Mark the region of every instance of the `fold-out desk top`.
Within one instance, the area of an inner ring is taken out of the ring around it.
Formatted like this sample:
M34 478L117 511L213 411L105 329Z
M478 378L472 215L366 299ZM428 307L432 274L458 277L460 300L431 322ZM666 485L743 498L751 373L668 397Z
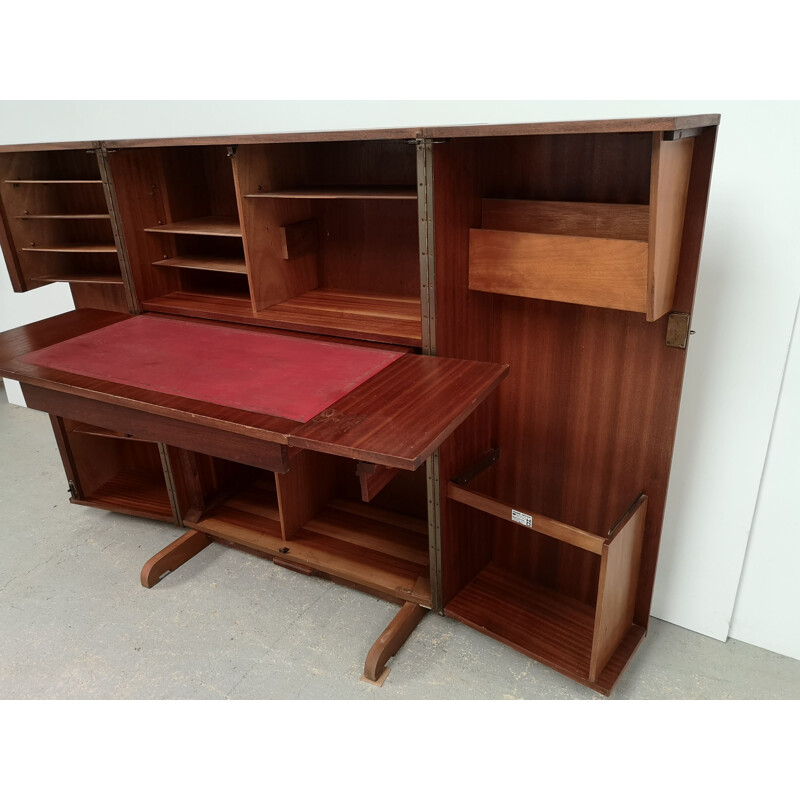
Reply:
M417 355L389 347L383 348L214 323L178 321L153 315L134 316L91 309L82 309L0 334L0 374L32 386L196 425L200 437L204 428L293 447L305 448L405 469L416 469L505 377L508 366Z

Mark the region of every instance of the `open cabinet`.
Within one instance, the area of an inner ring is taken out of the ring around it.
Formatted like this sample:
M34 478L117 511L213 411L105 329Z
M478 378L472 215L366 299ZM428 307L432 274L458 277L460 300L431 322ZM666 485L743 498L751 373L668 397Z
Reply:
M143 565L141 580L148 588L215 541L270 559L281 567L342 583L399 604L401 610L365 659L365 678L381 682L386 665L427 609L450 616L607 695L611 692L646 634L672 454L718 116L682 118L108 142L1 151L3 247L17 291L54 279L71 281L78 311L0 335L0 373L21 382L28 406L51 414L75 502L174 522L188 530ZM84 281L107 281L127 305L74 289Z

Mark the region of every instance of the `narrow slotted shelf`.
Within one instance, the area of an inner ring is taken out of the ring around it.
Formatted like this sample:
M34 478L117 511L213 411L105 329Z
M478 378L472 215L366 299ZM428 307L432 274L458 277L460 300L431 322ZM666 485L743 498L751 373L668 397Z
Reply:
M241 238L242 234L240 222L236 216L208 216L194 219L186 220L145 228L145 232L190 235L201 235L231 237Z
M301 199L373 199L396 200L417 200L417 192L415 186L346 186L344 187L310 187L246 194L245 197L250 198Z
M113 243L109 244L104 243L100 244L82 243L58 243L54 244L37 245L26 247L21 247L20 250L30 252L72 253L117 253L117 248Z
M32 220L36 219L41 220L47 219L62 220L89 220L110 219L110 215L106 213L98 214L31 214L15 215L14 219L27 220Z
M59 184L101 184L104 182L99 179L6 179L3 183L10 184L38 184L42 185Z
M92 284L114 284L123 285L123 280L121 276L112 274L82 273L66 273L64 274L35 276L30 280L40 283L55 283L62 282Z
M196 255L169 258L154 262L154 266L158 266L232 273L247 274L246 264L244 258L231 258Z

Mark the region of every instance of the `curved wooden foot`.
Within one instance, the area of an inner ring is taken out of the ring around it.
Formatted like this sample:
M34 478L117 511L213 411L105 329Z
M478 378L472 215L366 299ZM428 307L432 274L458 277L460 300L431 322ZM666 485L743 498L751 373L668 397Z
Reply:
M199 531L191 530L163 549L146 562L141 572L141 582L144 587L151 588L169 571L173 571L200 552L212 542L211 538L206 534Z
M423 607L411 602L406 602L375 643L370 650L366 659L363 680L381 685L390 671L384 667L386 662L397 653L428 610Z

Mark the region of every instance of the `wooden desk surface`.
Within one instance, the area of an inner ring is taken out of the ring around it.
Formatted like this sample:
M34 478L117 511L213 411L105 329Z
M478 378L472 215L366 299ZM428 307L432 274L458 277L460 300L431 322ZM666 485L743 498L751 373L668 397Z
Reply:
M26 384L198 426L198 438L206 428L293 447L305 448L404 469L416 469L506 376L508 366L406 353L305 423L182 396L84 376L21 361L24 355L129 318L128 315L91 309L82 309L0 334L0 375Z

